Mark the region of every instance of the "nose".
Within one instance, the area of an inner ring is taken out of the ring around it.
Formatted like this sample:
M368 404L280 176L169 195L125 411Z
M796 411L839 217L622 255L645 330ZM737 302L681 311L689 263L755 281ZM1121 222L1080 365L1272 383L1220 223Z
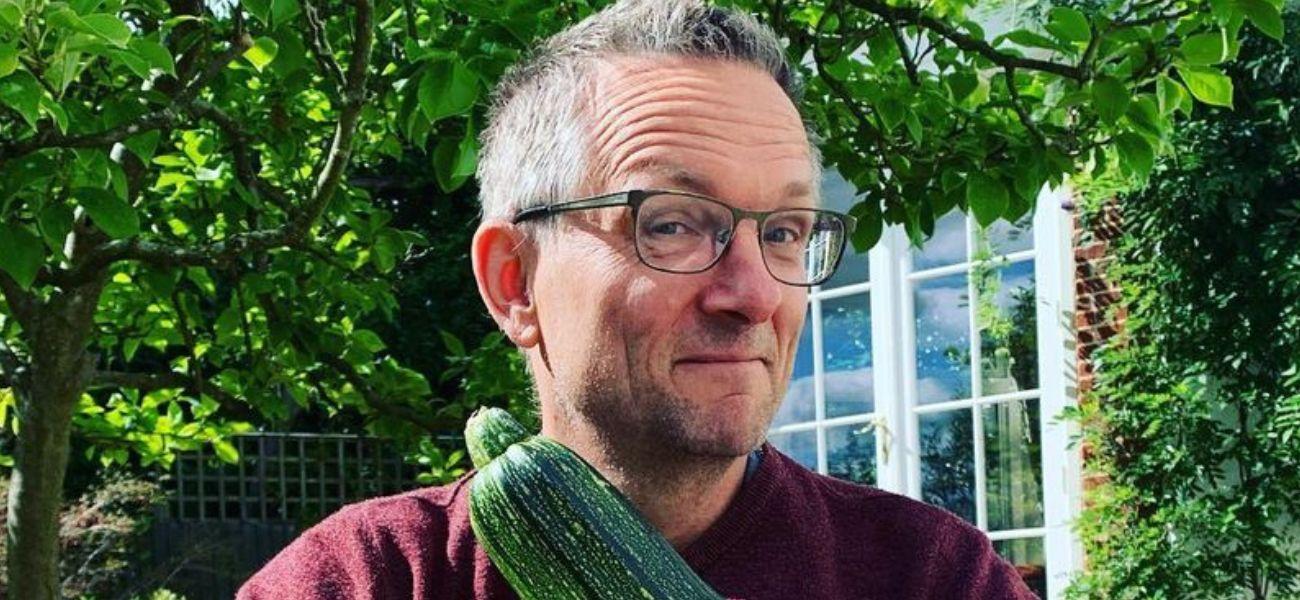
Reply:
M701 307L707 313L726 316L746 324L755 324L765 322L771 318L780 304L784 284L772 277L764 264L755 224L749 220L738 224L729 246L717 264L707 272L711 279L701 298Z

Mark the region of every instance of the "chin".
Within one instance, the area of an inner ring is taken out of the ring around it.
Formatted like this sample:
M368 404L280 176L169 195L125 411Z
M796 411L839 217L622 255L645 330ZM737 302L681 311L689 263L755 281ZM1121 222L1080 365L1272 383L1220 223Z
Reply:
M761 445L765 435L766 423L758 423L751 407L749 411L725 411L721 413L707 411L703 414L697 414L697 418L686 435L693 453L706 455L731 457L744 455Z

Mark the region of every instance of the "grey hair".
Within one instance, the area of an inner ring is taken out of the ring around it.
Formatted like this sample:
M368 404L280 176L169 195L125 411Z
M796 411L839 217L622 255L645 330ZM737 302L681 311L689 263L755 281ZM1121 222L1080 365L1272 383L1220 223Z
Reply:
M741 11L710 6L702 0L621 0L544 41L526 60L507 71L495 90L487 128L483 131L477 173L484 219L507 219L526 207L572 199L586 180L590 145L586 93L593 68L602 58L654 54L715 58L751 64L770 74L797 107L803 91L797 73L785 59L781 43L773 31ZM809 144L815 185L820 178L820 156L810 134Z

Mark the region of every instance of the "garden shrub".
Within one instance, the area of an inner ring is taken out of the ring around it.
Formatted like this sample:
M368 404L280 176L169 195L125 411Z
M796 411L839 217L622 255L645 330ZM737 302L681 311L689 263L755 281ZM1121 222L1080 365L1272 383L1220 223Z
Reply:
M165 497L161 488L156 482L125 476L107 476L75 501L67 504L60 516L60 562L61 596L69 598L115 598L131 592L131 582L141 575L146 537L155 506L164 501ZM3 526L7 507L9 479L0 479L0 526ZM0 597L8 592L4 572L0 569ZM0 565L6 559L5 548L0 544Z
M1086 493L1084 512L1077 525L1085 546L1087 568L1070 589L1073 597L1118 598L1292 598L1300 596L1300 127L1300 21L1293 6L1286 19L1287 44L1247 34L1238 61L1227 68L1237 85L1234 110L1197 108L1197 114L1173 139L1177 154L1158 168L1146 189L1119 197L1123 228L1108 275L1119 284L1127 316L1123 331L1094 356L1097 382L1077 412L1089 458L1086 467L1104 482ZM1084 210L1095 216L1102 206L1095 201Z

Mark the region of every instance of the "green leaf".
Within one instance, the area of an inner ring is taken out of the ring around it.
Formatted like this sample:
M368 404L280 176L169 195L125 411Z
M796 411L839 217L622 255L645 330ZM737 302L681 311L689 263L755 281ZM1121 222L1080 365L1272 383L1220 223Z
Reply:
M135 209L114 194L106 190L93 188L79 188L74 190L72 195L91 217L99 228L112 237L117 238L126 238L139 233L140 223Z
M242 6L258 20L269 27L271 24L271 4L270 0L242 0Z
M462 341L449 331L439 329L439 333L444 345L453 357L461 357L467 354L466 349Z
M1201 67L1179 66L1176 70L1185 83L1192 96L1206 104L1232 108L1233 103L1233 85L1231 79L1218 70L1214 69Z
M69 117L67 113L60 104L42 93L39 103L41 107L54 121L60 132L66 134L69 126Z
M1251 22L1262 32L1278 41L1282 41L1284 30L1283 20L1277 7L1266 0L1238 0L1240 9Z
M947 83L953 97L953 101L959 103L971 94L977 87L979 83L978 77L970 71L963 70L958 71L947 77Z
M160 137L160 132L156 129L140 133L123 140L123 145L137 156L142 161L146 163L150 162L157 147Z
M1076 9L1065 7L1057 7L1050 10L1048 14L1049 19L1045 27L1048 32L1060 39L1067 42L1088 42L1091 38L1091 31L1087 17L1081 12Z
M299 33L287 28L276 32L274 38L278 45L278 49L275 58L270 67L279 77L287 77L298 70L309 64L306 48Z
M62 256L64 244L66 237L73 227L74 217L71 207L61 202L47 201L46 205L37 215L38 228L48 247L58 256Z
M1129 91L1121 82L1113 77L1103 75L1094 80L1091 87L1092 97L1095 110L1103 122L1110 124L1118 120L1126 111L1131 98Z
M113 61L126 67L139 78L143 80L149 79L151 72L150 65L146 60L135 54L128 51L109 50L106 54L110 56Z
M471 127L462 139L444 138L440 140L433 154L435 175L441 188L449 193L461 187L468 178L474 174L477 163L477 144Z
M1018 45L1026 47L1035 48L1064 51L1073 51L1073 49L1063 45L1055 40L1029 30L1023 29L1018 29L1005 34L1004 38Z
M292 21L300 12L300 6L297 0L271 0L270 14L273 26L278 28Z
M923 138L923 127L916 113L912 111L908 111L904 122L910 135L915 143L920 144Z
M875 106L877 113L881 116L881 121L887 131L892 132L904 119L907 109L897 97L893 96L887 96L879 101Z
M257 39L251 47L242 54L254 67L259 72L274 60L278 50L278 44L272 39L268 37L262 37Z
M387 273L395 268L398 256L406 251L406 244L399 233L395 230L387 229L380 232L375 238L371 253L371 261L381 273Z
M8 106L18 112L31 127L35 128L39 119L39 113L40 99L44 93L39 82L32 74L26 71L18 71L0 80L0 103Z
M1221 30L1217 33L1206 33L1193 35L1185 39L1180 46L1180 50L1186 63L1194 65L1212 65L1222 62L1227 59L1227 49L1225 31Z
M373 353L383 350L386 346L378 334L371 330L365 329L358 329L353 332L353 341L368 352Z
M1157 97L1159 109L1162 114L1169 114L1183 106L1183 100L1188 94L1184 87L1179 83L1166 75L1161 75L1157 82Z
M18 65L18 55L16 45L12 44L0 44L0 78L6 77L17 69Z
M18 5L15 0L0 0L0 24L5 26L12 30L18 30L22 23L22 18L23 14L22 10Z
M418 100L422 111L431 124L443 118L468 111L477 99L479 91L478 78L458 58L445 58L431 62L420 81L418 92Z
M0 270L5 270L22 288L30 288L44 260L44 247L40 237L25 227L7 223L0 223Z
M175 66L173 57L166 47L156 42L142 38L135 38L130 41L129 48L150 66L175 77Z
M984 173L977 173L970 174L967 181L966 199L969 209L981 226L987 227L997 220L1009 206L1009 193L1005 185L998 179Z
M229 464L237 464L239 461L239 453L233 444L226 440L217 439L212 442L215 455L222 461Z
M884 227L883 218L879 201L869 196L850 209L850 215L857 219L856 227L853 231L851 240L855 250L860 253L866 252L876 245L882 236Z
M1119 135L1115 141L1121 162L1121 169L1145 179L1149 176L1154 164L1154 151L1149 142L1141 135L1130 132Z
M118 47L125 47L132 37L132 31L116 15L100 13L81 16L80 19L86 28L85 32L92 33Z

